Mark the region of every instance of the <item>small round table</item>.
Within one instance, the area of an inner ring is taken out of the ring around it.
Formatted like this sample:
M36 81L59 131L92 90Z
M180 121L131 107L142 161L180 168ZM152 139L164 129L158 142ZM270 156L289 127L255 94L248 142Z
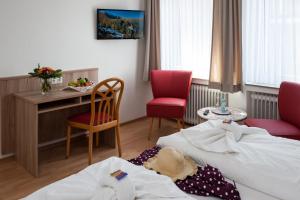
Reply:
M214 120L219 119L223 120L226 119L234 121L241 121L247 118L247 113L244 111L240 109L236 108L228 107L228 111L229 110L231 114L229 115L222 115L214 114L212 111L212 109L215 109L215 107L206 107L197 111L198 116L202 118L202 119L209 120ZM204 115L204 112L207 110L209 110L209 113L206 115Z

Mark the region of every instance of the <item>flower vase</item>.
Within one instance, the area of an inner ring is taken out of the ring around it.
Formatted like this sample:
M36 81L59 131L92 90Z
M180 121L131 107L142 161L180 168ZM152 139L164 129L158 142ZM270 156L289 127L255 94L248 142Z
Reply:
M50 79L40 79L41 81L41 94L44 95L50 91L51 89L51 84L49 80Z

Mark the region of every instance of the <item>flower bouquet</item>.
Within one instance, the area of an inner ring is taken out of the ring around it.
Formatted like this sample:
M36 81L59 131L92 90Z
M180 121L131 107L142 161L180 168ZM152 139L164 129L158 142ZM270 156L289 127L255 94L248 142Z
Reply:
M62 77L62 71L63 70L59 69L56 70L50 67L41 67L39 63L38 65L39 66L32 71L34 72L30 72L29 75L33 76L31 77L36 77L40 78L41 82L41 91L43 95L51 90L51 86L50 79L54 78L58 78Z

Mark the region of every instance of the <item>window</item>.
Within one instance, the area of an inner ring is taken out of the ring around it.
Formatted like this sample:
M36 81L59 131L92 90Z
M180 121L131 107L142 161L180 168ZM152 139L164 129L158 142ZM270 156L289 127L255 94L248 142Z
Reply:
M296 0L243 0L243 63L244 81L249 84L272 86L278 87L283 80L300 82L300 1Z
M161 10L161 55L162 69L183 70L192 70L194 78L209 79L210 64L211 46L212 22L213 0L161 0L160 10Z

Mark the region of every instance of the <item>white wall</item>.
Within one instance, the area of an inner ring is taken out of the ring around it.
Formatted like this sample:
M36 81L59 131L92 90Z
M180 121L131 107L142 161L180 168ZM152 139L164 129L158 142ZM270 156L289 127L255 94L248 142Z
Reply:
M144 60L144 40L96 40L96 8L103 8L134 9L144 9L144 0L25 0L0 0L0 77L26 74L30 71L39 63L43 65L55 66L64 70L88 67L99 67L99 74L100 80L113 76L117 76L125 79L125 92L121 108L121 120L122 122L134 119L145 115L145 102L150 98L151 94L149 84L142 81L142 71Z
M232 93L234 94L229 94L229 106L232 107L239 108L246 111L247 110L246 101L246 95L245 90L242 94L242 92Z

